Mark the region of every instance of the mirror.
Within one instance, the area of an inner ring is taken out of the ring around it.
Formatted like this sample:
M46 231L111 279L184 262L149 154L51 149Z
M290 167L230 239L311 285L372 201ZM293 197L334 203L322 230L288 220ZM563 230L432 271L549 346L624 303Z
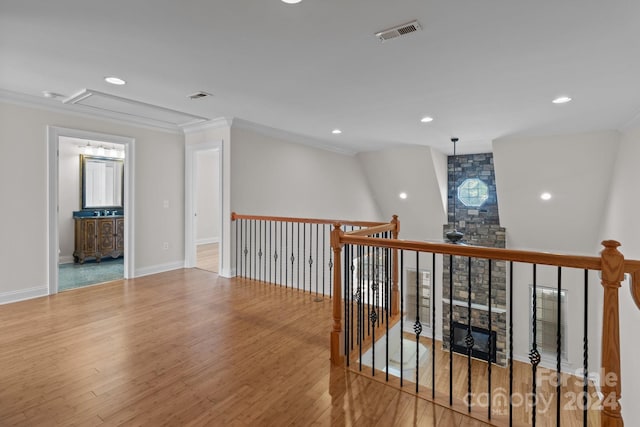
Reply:
M124 162L122 159L84 155L80 155L82 209L111 208L123 208Z

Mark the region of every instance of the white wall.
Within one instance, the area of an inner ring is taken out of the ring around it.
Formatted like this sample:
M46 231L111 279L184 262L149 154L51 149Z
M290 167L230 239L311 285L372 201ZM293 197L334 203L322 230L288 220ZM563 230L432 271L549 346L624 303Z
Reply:
M219 153L215 150L196 152L196 177L195 181L196 191L196 200L197 222L196 239L198 244L202 244L218 242L220 230L219 223L219 169L218 165L219 159Z
M356 156L362 165L376 202L384 218L390 218L394 214L398 214L401 224L400 238L410 240L442 240L443 226L446 222L446 205L442 204L446 197L446 167L443 172L435 165L447 160L445 155L428 147L403 147L371 152L360 153ZM444 172L445 187L441 189L439 177ZM407 198L403 200L398 197L401 192L407 193ZM441 190L445 191L444 198Z
M493 150L501 225L506 227L508 248L597 256L600 249L602 222L620 137L617 131L523 138L505 138L494 141ZM575 371L582 363L583 309L583 272L563 268L562 287L568 291L568 334L569 340L568 361L563 367L568 371ZM528 360L527 354L530 348L528 327L530 314L529 287L533 282L531 265L516 265L514 271L514 313L519 314L514 323L514 351L518 359ZM589 311L590 371L597 371L600 361L600 335L602 290L596 274L590 274ZM557 269L539 266L537 283L542 286L557 287ZM554 196L550 201L542 201L539 196L546 190Z
M375 205L363 172L356 157L336 153L286 141L251 130L232 126L231 133L231 205L233 210L241 214L359 220L382 220Z
M12 242L0 248L0 270L2 274L0 285L0 303L45 293L48 285L47 226L47 125L51 125L130 137L136 140L135 186L136 204L135 233L135 248L136 274L157 271L184 264L184 139L182 135L146 129L103 120L91 119L76 115L0 102L0 192L3 198L0 222L0 232L5 242ZM162 250L162 242L169 242L169 250ZM165 200L169 201L169 208L162 207Z
M640 127L623 132L613 178L605 223L601 238L617 240L623 244L619 249L628 259L640 259L640 223L637 218L637 213L640 209L640 199L638 195L638 159L640 159ZM640 371L637 366L637 356L640 352L640 342L638 338L638 325L640 325L640 309L633 302L628 282L619 290L620 306L620 332L622 371L622 405L623 415L626 425L640 425L640 414L636 405L640 400ZM602 313L597 320L601 321Z
M544 250L593 255L600 247L600 232L605 204L611 183L611 176L619 142L619 133L615 131L543 137L497 139L493 144L494 159L501 225L507 228L507 243L510 248ZM544 190L550 192L554 197L548 201L542 201L539 197Z
M79 157L82 152L77 141L61 136L59 146L59 196L58 200L59 206L58 226L60 255L60 263L66 263L73 262L73 253L75 249L74 236L75 231L74 228L73 211L80 210L81 206L80 171L80 162Z

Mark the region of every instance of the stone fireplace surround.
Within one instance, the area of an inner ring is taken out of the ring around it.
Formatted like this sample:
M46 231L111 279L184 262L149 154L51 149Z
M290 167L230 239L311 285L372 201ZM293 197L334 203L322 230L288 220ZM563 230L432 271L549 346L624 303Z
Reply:
M505 247L505 228L500 226L492 153L448 156L448 224L443 226L443 238L446 238L446 233L454 228L464 233L463 244L501 248ZM454 256L452 269L453 277L453 322L468 324L468 291L469 273L471 277L471 326L488 329L489 323L489 264L487 260L472 259L470 271L468 258ZM507 309L506 286L506 261L491 261L491 317L492 329L496 334L496 363L504 366L507 362ZM481 207L467 207L457 199L457 188L465 180L471 178L479 178L489 187L489 197ZM450 297L449 293L450 267L450 256L444 256L442 305L443 335L443 347L449 350L450 318ZM454 201L456 214L456 224L454 225ZM455 167L456 181L452 182Z

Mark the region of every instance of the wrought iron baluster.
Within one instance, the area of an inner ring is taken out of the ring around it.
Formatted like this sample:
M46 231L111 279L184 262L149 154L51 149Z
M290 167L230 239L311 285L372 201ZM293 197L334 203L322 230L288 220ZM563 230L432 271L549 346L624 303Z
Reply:
M258 256L257 273L257 277L259 281L262 281L262 273L261 269L262 263L262 258L263 254L262 247L262 225L263 221L259 221L258 224L259 228L258 235Z
M416 360L415 383L415 392L418 393L419 391L419 341L420 335L422 331L422 325L420 319L420 291L419 256L420 253L416 251L416 314L416 318L414 324L414 331L416 338Z
M344 282L344 293L343 297L344 301L344 320L345 326L344 341L345 339L344 345L346 357L346 365L350 366L350 360L349 335L351 334L350 327L349 307L351 302L351 294L350 285L352 280L351 276L348 272L350 271L349 265L351 264L351 253L352 245L345 245L344 250L344 275L345 279Z
M322 292L323 296L326 295L325 290L325 277L326 255L326 224L323 224L322 230L323 240L322 246L323 250L322 263L323 268L322 271Z
M585 268L584 273L584 321L583 344L583 426L588 427L588 408L589 400L588 377L588 281L589 283L588 276L589 271Z
M532 425L535 427L536 423L537 407L537 367L541 359L540 354L537 349L537 265L533 263L533 288L532 311L532 348L529 354L529 357L532 367Z
M251 240L250 243L250 267L253 273L249 275L251 275L251 279L255 279L255 257L254 250L256 246L255 244L256 228L256 220L253 220L253 228L251 231L251 235L253 238L253 246Z
M385 256L385 292L384 297L386 326L386 333L385 337L386 347L386 381L390 380L389 379L389 309L388 311L389 303L389 252L389 248L383 249Z
M472 305L471 301L472 287L472 281L471 277L472 269L472 262L471 257L468 257L468 266L467 273L468 279L467 294L467 317L468 323L467 334L465 338L465 342L467 350L467 365L468 373L467 371L468 401L468 412L471 413L471 399L472 393L471 389L472 385L471 374L471 359L474 343L471 326L472 320L472 311L471 309Z
M508 309L509 313L509 425L513 426L513 276L514 278L513 269L513 263L511 260L509 263L509 305Z
M235 227L235 274L238 275L238 252L239 254L238 248L239 228L239 221L241 220L236 220Z
M452 406L453 404L453 346L454 342L453 331L453 275L454 271L453 264L453 255L450 255L449 258L449 405Z
M269 236L269 257L266 259L269 260L273 257L272 236L272 222L270 221L268 222ZM272 271L272 266L270 260L265 263L268 264L268 281L272 283L276 282L272 278L273 269Z
M373 276L372 272L371 251L371 247L367 245L367 281L366 285L367 291L367 318L370 319L371 317L371 300L372 302L371 293L371 279ZM371 334L371 323L369 320L367 323L367 335L370 336Z
M315 264L316 268L316 281L315 279L316 287L316 300L318 300L318 288L319 282L318 284L319 275L318 277L319 255L319 224L316 224L316 260Z
M404 309L404 250L401 250L400 253L400 292L400 348L400 387L403 387L403 357L403 345L402 345L404 325L403 317Z
M285 223L280 221L280 266L279 264L280 270L280 286L282 286L282 260L285 258L287 251L282 252L282 227Z
M561 300L562 268L558 266L557 271L557 323L556 350L557 354L556 365L556 376L557 374L556 382L556 426L560 427L561 401L561 386L562 382L561 371L561 358L562 346L561 342L562 338L561 323L562 319L561 314L562 309Z
M307 224L302 224L303 230L303 242L302 246L303 254L301 259L302 261L302 275L303 273L302 288L304 292L306 285L306 272L305 268L306 252L306 229Z
M313 241L313 230L312 225L310 225L309 240L309 257L308 261L309 267L309 292L311 295L312 291L312 271L313 263L314 263L312 255Z
M430 292L430 305L432 317L431 321L432 339L432 351L431 355L432 363L432 399L435 399L435 378L436 374L435 367L436 358L435 343L436 317L436 309L435 296L436 280L435 282L436 274L436 256L435 251L432 255L432 268Z
M297 265L297 288L299 291L300 285L300 234L300 223L298 223L297 232L298 230L297 239L297 260L298 258ZM303 290L304 288L304 281L303 283ZM304 269L303 267L303 271L304 273Z
M373 294L373 304L371 304L371 298L368 305L372 308L369 315L371 325L372 347L371 351L372 357L372 376L375 376L375 335L376 323L378 319L378 315L376 311L376 298L378 290L378 285L374 270L372 275L370 276L370 288ZM375 257L375 247L373 252ZM373 280L371 280L372 276Z
M363 300L363 284L364 276L363 272L364 264L364 246L358 246L358 279L357 302L357 307L358 311L357 315L358 323L358 336L359 358L359 371L362 371L362 361L363 333L364 329Z
M289 252L288 249L289 237L288 239L289 229L288 224L285 223L285 250L283 258L285 259L284 263L285 267L285 288L288 288L289 279L288 270L288 261L287 256ZM291 256L293 257L293 252Z
M244 264L243 271L243 277L246 278L248 273L247 272L247 258L249 251L247 243L247 230L249 222L250 221L243 221L244 223L244 251L243 249L244 255L243 260Z
M489 339L487 372L488 372L487 380L488 386L488 419L491 419L492 411L492 360L494 345L492 323L492 260L488 259L488 321Z

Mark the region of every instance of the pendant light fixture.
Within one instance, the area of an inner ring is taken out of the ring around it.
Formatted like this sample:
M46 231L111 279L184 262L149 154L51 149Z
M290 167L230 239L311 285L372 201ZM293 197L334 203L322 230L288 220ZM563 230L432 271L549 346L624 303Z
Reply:
M456 213L457 197L455 189L457 183L456 180L456 144L459 138L451 138L454 147L453 156L453 177L452 182L454 190L453 193L453 230L446 233L446 237L449 243L457 244L464 236L464 234L456 229L457 220L456 217Z

